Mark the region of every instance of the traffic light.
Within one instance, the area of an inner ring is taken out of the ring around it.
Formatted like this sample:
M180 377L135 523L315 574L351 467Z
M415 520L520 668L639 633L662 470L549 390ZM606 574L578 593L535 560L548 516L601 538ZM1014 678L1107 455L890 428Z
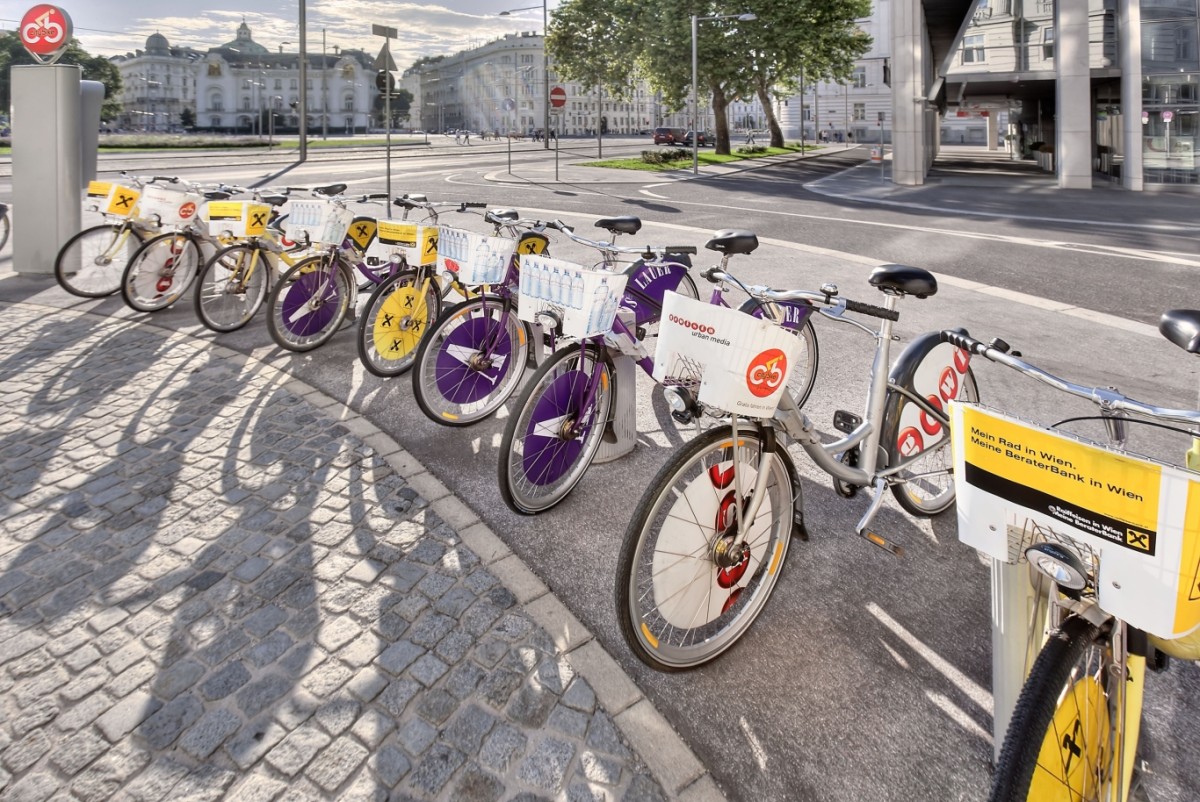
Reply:
M375 83L377 90L381 93L389 94L394 92L395 88L395 80L393 75L387 70L379 70L376 76Z

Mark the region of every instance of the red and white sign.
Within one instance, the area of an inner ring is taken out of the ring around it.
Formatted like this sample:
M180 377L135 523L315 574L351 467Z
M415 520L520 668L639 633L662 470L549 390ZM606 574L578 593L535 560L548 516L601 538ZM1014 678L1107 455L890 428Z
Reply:
M53 5L41 4L32 8L24 14L19 26L20 39L27 51L37 60L42 63L53 63L68 47L73 31L73 27L69 15L62 9Z
M551 89L550 96L550 103L553 108L561 108L566 105L567 94L565 89L560 86L556 86Z

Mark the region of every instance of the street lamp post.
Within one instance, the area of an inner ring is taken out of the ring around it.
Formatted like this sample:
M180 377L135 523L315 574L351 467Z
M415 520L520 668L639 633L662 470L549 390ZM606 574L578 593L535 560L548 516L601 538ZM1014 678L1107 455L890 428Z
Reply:
M698 143L700 130L698 112L698 54L697 43L699 22L726 19L736 19L740 21L752 21L758 18L752 12L742 14L734 14L703 16L691 15L692 72L692 128L693 174L698 176Z
M543 91L542 95L543 105L543 149L549 149L550 122L550 89L548 69L548 53L546 45L546 41L548 30L548 17L547 0L543 0L541 7L543 14ZM508 16L516 12L537 9L537 5L523 8L513 9L500 12L498 16Z

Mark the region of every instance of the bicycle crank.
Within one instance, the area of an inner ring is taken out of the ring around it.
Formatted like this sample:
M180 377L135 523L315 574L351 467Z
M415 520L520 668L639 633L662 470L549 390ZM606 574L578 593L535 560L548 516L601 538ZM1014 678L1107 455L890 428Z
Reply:
M831 477L834 490L840 495L848 499L856 496L859 488L855 485L850 484L834 477ZM859 449L856 445L855 447L837 455L836 460L851 467L857 467L859 463Z

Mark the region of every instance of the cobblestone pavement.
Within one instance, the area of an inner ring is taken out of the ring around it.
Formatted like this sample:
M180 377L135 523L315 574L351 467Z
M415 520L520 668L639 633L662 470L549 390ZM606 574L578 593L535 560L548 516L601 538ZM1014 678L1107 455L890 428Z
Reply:
M537 618L548 598L497 538L394 444L332 400L260 363L188 337L90 315L4 305L0 327L0 799L193 799L638 800L714 797L707 774L663 786L623 735L622 717L650 722L636 732L653 734L660 722L641 708L650 704L617 683L623 711L606 710L605 691L582 676L608 659L593 641L580 645L577 625L547 629Z

